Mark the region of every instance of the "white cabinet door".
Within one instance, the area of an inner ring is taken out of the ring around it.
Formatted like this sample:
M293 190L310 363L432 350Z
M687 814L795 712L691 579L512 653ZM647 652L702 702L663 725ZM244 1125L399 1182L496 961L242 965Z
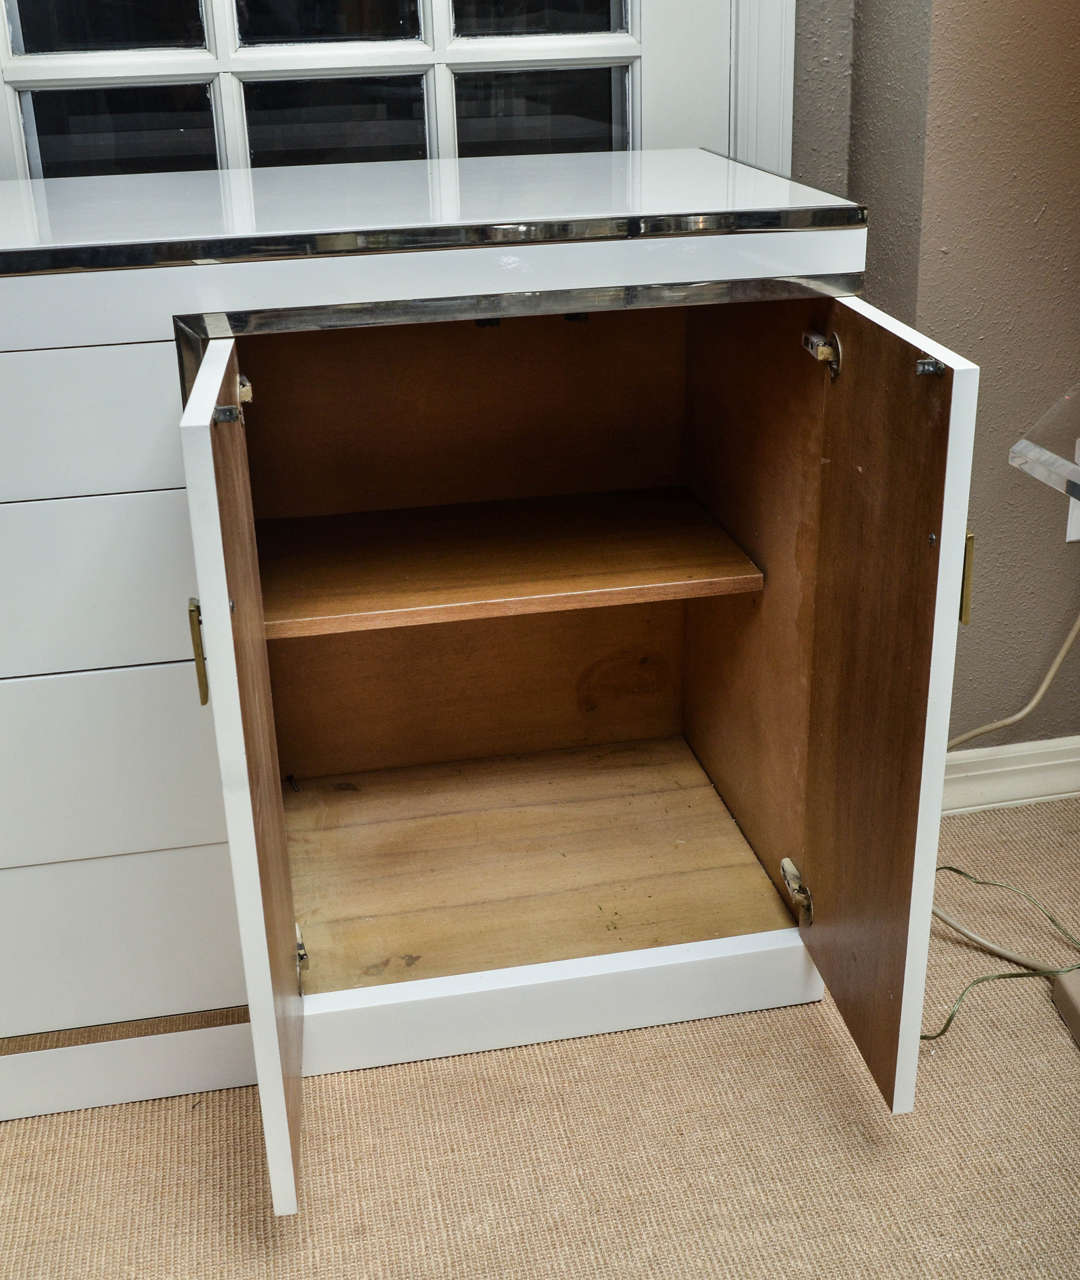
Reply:
M0 504L0 546L10 549L0 569L4 623L0 630L0 678L186 660L192 657L187 607L195 582L186 500L182 489L157 492Z
M802 923L803 940L893 1112L911 1111L914 1098L960 597L979 369L858 299L833 303L827 332L838 335L842 356L839 377L822 372L825 406L820 537L810 713L807 833L800 871L813 896L813 924Z
M238 375L233 342L220 339L209 344L188 401L181 428L209 680L223 783L226 817L272 1197L277 1214L295 1213L301 1101L302 1008L299 992L294 915L288 866L283 810L243 421L240 417Z
M3 815L0 868L223 842L225 835L220 779L210 710L200 706L193 663L187 662L0 681L0 811Z

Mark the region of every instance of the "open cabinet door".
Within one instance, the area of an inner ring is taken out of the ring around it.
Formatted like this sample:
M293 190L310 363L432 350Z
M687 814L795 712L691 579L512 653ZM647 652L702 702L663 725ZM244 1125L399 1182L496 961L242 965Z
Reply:
M896 1113L913 1108L963 562L978 369L859 300L839 300L831 307L831 327L841 342L842 368L826 388L822 468L821 521L812 669L805 847L800 873L812 896L814 921L802 929L804 941L880 1088Z
M210 341L189 397L180 427L196 565L206 664L224 792L226 820L273 1205L278 1215L296 1212L300 1116L302 1012L298 981L296 938L258 568L244 426L240 411L236 356L232 340Z

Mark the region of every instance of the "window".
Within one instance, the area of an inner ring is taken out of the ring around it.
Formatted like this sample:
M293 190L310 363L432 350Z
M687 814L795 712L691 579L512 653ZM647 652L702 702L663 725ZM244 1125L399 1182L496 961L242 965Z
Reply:
M700 145L729 153L731 106L785 99L750 66L741 70L737 94L729 63L744 45L761 61L760 19L740 44L737 15L776 8L795 12L792 0L494 0L18 0L0 1L0 178L538 152ZM782 81L792 73L781 51L775 75ZM757 162L783 169L768 155Z

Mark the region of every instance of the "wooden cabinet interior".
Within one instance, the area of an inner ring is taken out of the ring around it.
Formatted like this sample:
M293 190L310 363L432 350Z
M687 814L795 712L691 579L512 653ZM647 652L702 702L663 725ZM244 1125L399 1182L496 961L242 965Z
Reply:
M834 623L858 605L869 559L907 551L893 525L939 527L946 430L905 469L880 449L865 474L829 472L833 452L865 432L901 451L911 424L947 412L949 385L897 393L914 380L914 350L890 335L889 379L870 401L874 417L831 392L828 372L802 350L802 333L842 325L856 347L870 323L825 299L239 337L238 360L256 393L245 414L273 706L296 908L312 958L309 990L330 990L785 928L792 921L778 891L781 858L858 878L858 852L884 806L897 831L875 854L891 867L870 916L906 922L917 793L880 783L855 821L845 797L836 704L848 675L861 687L888 680L900 698L859 709L871 730L863 746L908 780L918 770L929 641L909 659L873 628L913 608L926 635L935 597L932 555L893 604L861 628L858 654ZM889 991L903 981L903 947L886 955L874 976ZM849 1023L874 1022L874 991L848 999ZM866 528L845 517L843 483L858 486ZM896 1061L867 1055L888 1098ZM895 1048L895 1010L884 1011L880 1043ZM843 946L825 914L822 946Z
M714 785L729 767L756 824L775 880L781 856L798 855L804 795L810 649L797 618L811 618L823 374L800 349L811 306L785 308L792 339L785 359L774 306L658 310L242 338L238 357L256 392L246 417L266 630L296 908L312 963L305 989L323 991L785 928L792 918ZM716 388L732 378L730 329L759 321L760 354L744 416L719 410Z

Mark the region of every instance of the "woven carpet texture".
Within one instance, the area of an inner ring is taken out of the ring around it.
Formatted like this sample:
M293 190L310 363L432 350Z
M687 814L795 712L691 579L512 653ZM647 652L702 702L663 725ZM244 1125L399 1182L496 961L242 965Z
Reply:
M9 1280L248 1280L473 1277L875 1277L1080 1277L1080 1053L1051 1004L1048 981L1033 979L977 987L948 1035L922 1049L916 1114L890 1118L830 1002L307 1080L301 1213L293 1219L274 1220L269 1207L255 1090L241 1089L16 1121L0 1126L0 1273ZM1049 902L1075 930L1080 921L1080 799L948 818L943 829L942 860L1022 884ZM939 902L1005 945L1063 964L1080 958L1028 907L1002 893L939 876ZM977 974L1008 968L934 927L925 1024L936 1029L962 984Z

